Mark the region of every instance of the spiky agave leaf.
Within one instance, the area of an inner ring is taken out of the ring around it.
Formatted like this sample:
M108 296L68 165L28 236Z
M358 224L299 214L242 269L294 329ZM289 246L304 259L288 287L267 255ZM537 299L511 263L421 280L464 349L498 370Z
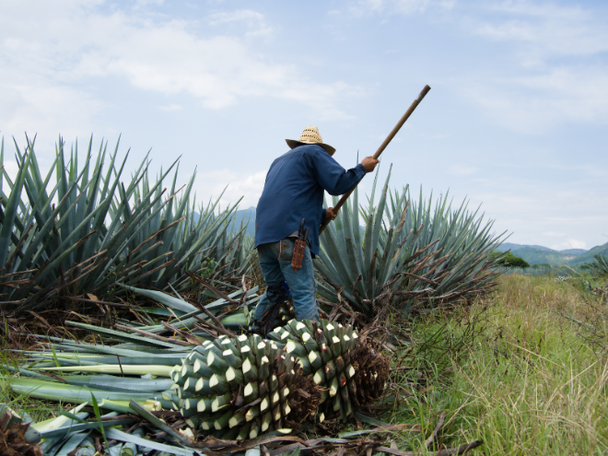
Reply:
M483 217L478 217L478 211L468 213L466 201L454 212L446 195L440 198L433 209L431 197L427 203L421 195L418 203L411 204L407 186L402 192L390 192L388 185L390 178L390 171L376 204L374 200L378 175L373 185L367 208L359 206L357 189L353 194L353 198L344 205L335 222L328 226L321 237L321 255L315 263L319 294L330 301L338 301L338 293L356 311L368 317L375 315L376 300L390 291L394 305L402 306L406 312L416 296L422 296L426 299L444 300L489 291L498 272L494 259L490 256L501 237L491 233L492 222L483 223Z
M594 260L588 266L588 270L593 274L600 276L608 276L608 256L604 254L599 254L594 256Z
M473 211L468 211L468 201L464 200L457 208L453 209L448 194L439 197L433 205L432 196L425 202L421 190L418 202L406 207L406 201L410 200L409 190L405 188L401 193L394 191L390 212L393 219L396 213L405 212L405 230L420 230L410 248L412 252L424 250L429 260L426 264L417 265L414 272L421 280L410 275L400 286L404 296L410 291L414 292L425 287L429 288L424 305L429 303L453 300L463 297L472 297L489 291L495 286L500 270L497 263L498 258L491 255L506 233L498 235L492 232L493 221L485 221L478 208ZM408 273L411 266L407 265L403 272Z
M325 229L321 238L321 255L315 265L320 295L333 301L337 301L337 292L340 291L342 298L347 300L354 310L369 316L373 315L372 302L403 267L411 253L407 248L403 248L404 239L411 241L418 233L404 233L404 225L401 220L384 230L386 214L389 177L390 172L376 207L372 203L377 183L377 175L372 188L372 195L369 208L364 218L365 230L362 235L360 214L357 189L353 193L353 198L343 206L337 219ZM397 287L399 283L393 282L392 286Z
M200 210L200 216L194 212L190 197L194 174L181 194L176 187L176 162L154 181L149 178L149 160L144 159L126 186L121 181L126 159L118 162L118 142L112 154L106 153L107 143L102 143L95 159L91 138L88 145L83 166L79 168L77 143L68 156L62 137L58 142L55 162L45 177L41 173L34 150L34 142L28 138L24 153L15 142L19 170L14 184L4 169L0 170L1 191L0 268L6 268L0 275L0 299L20 303L12 311L33 310L61 297L93 292L100 297L123 290L114 288L117 279L126 284L162 288L182 277L186 270L198 270L202 261L209 255L223 260L222 268L240 269L236 263L246 256L241 232L229 232L227 222L234 213L236 204L221 211L217 210L219 199ZM164 195L163 183L175 168L170 195ZM215 243L221 239L221 245L216 248ZM0 158L4 157L3 143Z

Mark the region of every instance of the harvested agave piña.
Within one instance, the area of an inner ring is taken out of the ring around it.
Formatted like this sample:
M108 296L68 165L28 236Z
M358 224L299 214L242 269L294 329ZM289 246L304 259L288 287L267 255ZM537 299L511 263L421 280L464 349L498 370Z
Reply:
M174 383L173 392L164 398L171 401L175 410L179 410L189 426L202 432L226 439L238 439L253 438L265 432L298 426L302 422L310 419L317 409L322 390L310 378L305 376L301 365L276 343L255 335L250 337L229 338L224 336L196 347L182 362L182 366L175 366L171 374Z
M339 413L345 422L355 409L380 397L383 392L389 369L388 359L368 344L362 341L352 326L347 326L322 320L320 322L291 320L287 325L274 329L267 337L285 345L285 352L295 357L304 374L312 378L315 384L323 387L318 418L321 422L325 417Z

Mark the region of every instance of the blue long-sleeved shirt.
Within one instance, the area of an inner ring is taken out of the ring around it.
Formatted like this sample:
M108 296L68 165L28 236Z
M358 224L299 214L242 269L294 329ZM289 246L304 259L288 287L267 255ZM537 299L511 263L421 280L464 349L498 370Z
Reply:
M283 239L300 228L301 219L305 218L305 227L310 229L308 237L312 253L319 254L319 229L325 218L325 209L323 209L324 190L333 195L342 195L355 186L366 173L365 168L360 164L347 171L341 166L319 145L300 145L273 161L266 178L264 188L256 209L256 228L255 245L276 242Z

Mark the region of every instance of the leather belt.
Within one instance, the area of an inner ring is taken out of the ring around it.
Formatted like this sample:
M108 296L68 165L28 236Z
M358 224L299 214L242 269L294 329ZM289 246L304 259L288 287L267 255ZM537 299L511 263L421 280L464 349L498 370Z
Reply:
M287 236L286 235L286 239L289 238L295 238L295 239L299 238L299 231L295 231ZM316 256L315 254L311 252L311 256L313 260L314 258L315 260ZM306 242L309 247L310 247L310 241L309 238Z

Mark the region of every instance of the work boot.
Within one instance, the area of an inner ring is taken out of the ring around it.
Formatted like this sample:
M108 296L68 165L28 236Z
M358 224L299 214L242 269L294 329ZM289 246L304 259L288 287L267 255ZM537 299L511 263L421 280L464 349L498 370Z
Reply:
M291 296L291 293L288 285L285 280L280 286L269 288L275 304L271 307L267 309L259 320L254 320L248 331L259 335L265 338L269 332L273 330L279 311L280 305Z
M254 320L253 325L249 328L249 332L257 334L266 339L267 334L274 329L274 325L279 309L279 305L275 304L272 308L267 310L264 314L261 320Z
M254 321L252 325L249 327L248 332L251 334L255 334L259 335L263 338L266 336L263 323L259 321Z

